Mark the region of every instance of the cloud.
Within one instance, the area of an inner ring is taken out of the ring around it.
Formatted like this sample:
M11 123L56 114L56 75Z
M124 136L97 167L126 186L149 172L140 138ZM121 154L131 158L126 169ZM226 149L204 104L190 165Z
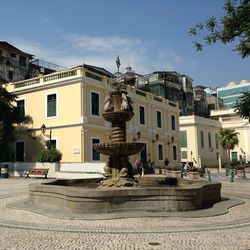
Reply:
M136 47L139 48L141 45L142 47L142 43L139 39L135 38L124 38L116 36L109 36L111 37L106 36L100 37L102 36L89 36L85 34L71 34L66 36L66 40L75 48L80 49L84 51L107 53L114 51L125 51L130 50Z
M35 58L42 59L46 61L70 68L80 65L84 63L103 67L112 72L117 71L115 61L118 54L119 54L121 62L121 71L125 71L125 69L128 65L132 66L135 71L142 74L146 74L158 70L177 70L177 67L186 63L186 62L178 53L171 49L160 47L158 42L148 41L143 41L138 38L123 37L115 36L91 36L84 34L68 34L60 38L61 43L53 46L51 42L49 48L37 42L15 39L15 43L13 45L28 53L35 55Z

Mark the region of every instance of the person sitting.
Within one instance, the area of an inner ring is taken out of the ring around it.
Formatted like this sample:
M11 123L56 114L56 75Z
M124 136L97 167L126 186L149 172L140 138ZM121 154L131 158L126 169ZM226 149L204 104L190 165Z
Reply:
M137 171L140 176L143 176L144 174L144 170L143 165L140 161L137 165Z

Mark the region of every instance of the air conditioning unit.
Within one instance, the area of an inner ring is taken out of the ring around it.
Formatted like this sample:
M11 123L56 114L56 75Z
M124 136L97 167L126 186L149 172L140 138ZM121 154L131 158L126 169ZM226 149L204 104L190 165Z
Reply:
M40 69L40 73L44 73L45 71L45 70L42 66Z

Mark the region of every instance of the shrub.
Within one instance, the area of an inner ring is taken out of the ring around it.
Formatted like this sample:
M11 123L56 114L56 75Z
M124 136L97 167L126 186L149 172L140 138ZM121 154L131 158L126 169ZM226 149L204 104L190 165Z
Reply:
M37 156L37 160L40 162L60 162L62 157L62 153L59 150L55 149L47 149L40 151Z

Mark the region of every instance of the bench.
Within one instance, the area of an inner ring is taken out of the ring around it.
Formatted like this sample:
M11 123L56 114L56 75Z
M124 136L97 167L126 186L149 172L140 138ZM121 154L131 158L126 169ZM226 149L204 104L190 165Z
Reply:
M43 177L43 175L46 180L47 177L49 169L45 168L30 168L28 172L26 173L26 177L24 178L37 177Z

